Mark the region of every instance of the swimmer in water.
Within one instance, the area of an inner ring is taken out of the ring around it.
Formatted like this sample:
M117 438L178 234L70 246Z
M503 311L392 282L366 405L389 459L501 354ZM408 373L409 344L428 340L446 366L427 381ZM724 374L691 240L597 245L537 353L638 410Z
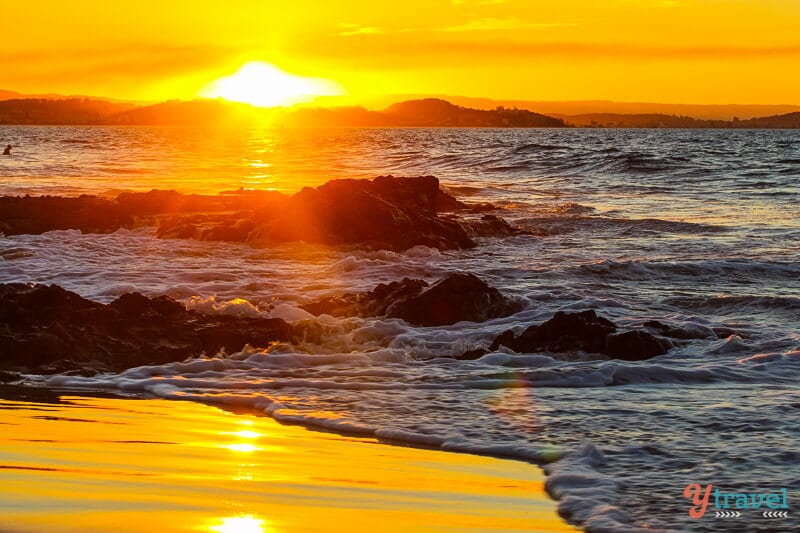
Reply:
M3 152L3 155L11 155L12 146L9 143Z

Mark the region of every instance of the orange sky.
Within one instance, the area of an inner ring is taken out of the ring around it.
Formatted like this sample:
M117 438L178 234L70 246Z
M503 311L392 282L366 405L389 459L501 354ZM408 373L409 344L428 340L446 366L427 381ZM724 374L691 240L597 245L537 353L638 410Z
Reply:
M451 94L508 99L547 100L608 99L626 101L701 103L800 103L800 0L406 0L400 1L220 0L73 0L69 2L33 0L3 4L0 88L30 93L53 92L154 100L194 97L210 81L232 73L249 60L267 61L298 75L326 78L339 83L355 101L383 94Z

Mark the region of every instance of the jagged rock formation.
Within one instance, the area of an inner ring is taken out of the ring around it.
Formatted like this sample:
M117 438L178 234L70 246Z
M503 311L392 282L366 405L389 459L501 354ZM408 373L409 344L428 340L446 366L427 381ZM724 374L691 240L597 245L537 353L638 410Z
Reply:
M221 350L231 353L240 350L247 344L258 347L268 347L272 342L292 340L293 327L280 319L218 315L206 315L191 311L168 297L149 298L137 293L128 293L107 305L91 301L55 285L0 284L0 369L39 373L54 373L68 370L95 371L120 370L137 366L178 361L203 354L214 355Z
M490 319L509 315L521 309L521 303L505 296L482 280L469 273L453 273L430 285L422 280L405 279L387 284L380 284L371 291L364 293L350 293L339 296L322 298L304 306L305 310L317 315L325 313L334 316L351 316L400 318L412 324L422 326L437 326L453 324L460 321L482 322Z

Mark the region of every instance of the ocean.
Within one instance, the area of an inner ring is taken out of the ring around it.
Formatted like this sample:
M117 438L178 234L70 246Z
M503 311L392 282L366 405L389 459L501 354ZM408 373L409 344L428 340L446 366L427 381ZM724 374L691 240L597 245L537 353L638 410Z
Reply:
M481 238L476 249L444 252L420 246L404 252L341 249L298 243L262 249L236 243L157 239L151 227L100 235L63 231L0 238L0 281L57 284L96 301L108 302L128 291L170 296L203 312L269 316L314 323L325 342L276 346L269 354L254 350L94 376L28 376L28 382L60 388L101 390L248 408L282 421L335 431L370 434L392 443L529 460L546 466L547 486L567 520L590 531L796 531L800 526L800 142L800 131L786 130L464 129L378 129L310 130L72 127L0 127L0 145L13 144L13 156L0 159L1 194L114 195L123 190L176 189L183 192L213 193L244 188L291 192L336 178L435 175L447 191L466 202L491 202L497 214L531 234L505 238ZM414 327L398 319L313 317L298 306L321 296L360 290L407 277L433 281L455 271L471 272L525 305L519 313L479 324L464 322L442 327ZM489 344L501 332L544 322L556 312L589 309L628 329L653 319L681 329L691 336L662 356L633 363L593 354L515 354L503 348L470 362L452 356ZM767 494L785 491L789 517L765 517L766 507L739 509L739 518L725 517L713 494L703 518L689 516L694 502L683 493L693 483L725 493Z

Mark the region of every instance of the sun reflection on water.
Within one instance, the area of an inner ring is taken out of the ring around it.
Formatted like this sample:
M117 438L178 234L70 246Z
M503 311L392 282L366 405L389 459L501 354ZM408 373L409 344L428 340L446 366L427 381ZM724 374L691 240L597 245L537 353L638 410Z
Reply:
M244 453L251 453L260 449L256 446L248 443L235 443L231 444L225 445L226 448L232 451Z
M237 436L244 439L255 439L264 435L255 431L247 430L241 430L236 432L232 433L232 435Z

